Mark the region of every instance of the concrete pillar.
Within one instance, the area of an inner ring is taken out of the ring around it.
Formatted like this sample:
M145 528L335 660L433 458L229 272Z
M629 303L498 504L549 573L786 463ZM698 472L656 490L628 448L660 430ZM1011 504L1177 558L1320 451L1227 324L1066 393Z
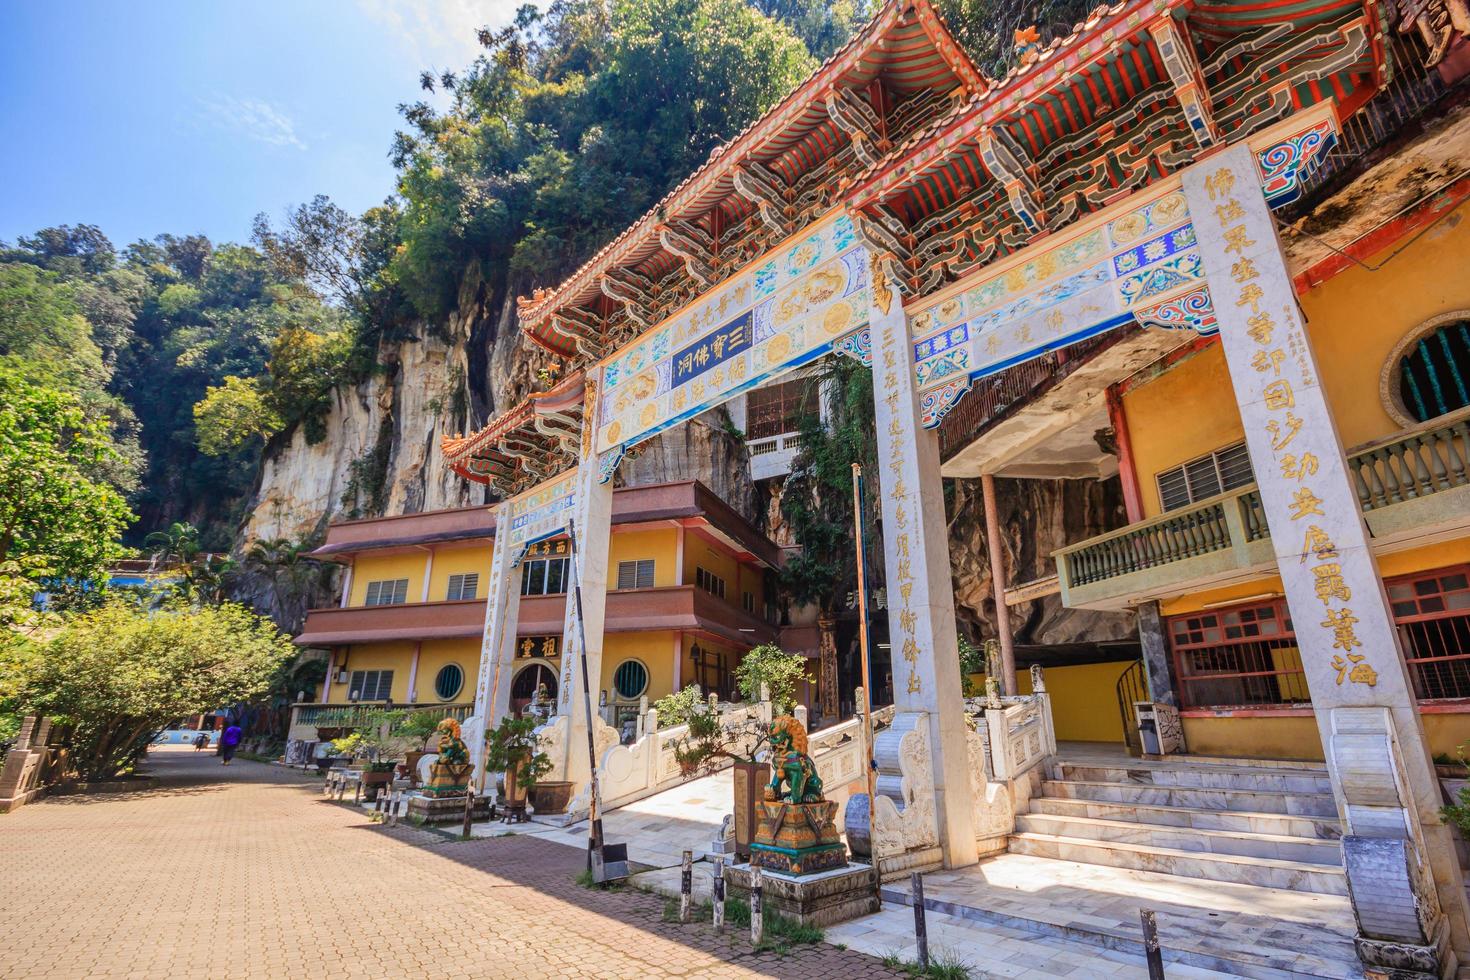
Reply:
M1355 490L1269 209L1263 197L1255 155L1239 143L1184 172L1183 183L1258 484L1344 828L1343 859L1357 922L1359 955L1373 971L1396 969L1395 976L1439 975L1454 959L1446 947L1470 948L1462 878L1449 829L1437 813L1442 802L1391 612Z
M1016 673L1014 652L1006 596L1008 577L998 518L994 477L988 473L981 476L984 514L987 533L987 547L990 564L996 613L996 628L1001 654L1001 675L998 680L1002 695L1016 695Z
M497 508L497 542L492 553L491 568L486 597L486 609L476 684L475 715L484 726L479 733L470 732L469 747L477 781L484 754L484 732L498 725L509 712L509 700L515 650L522 571L519 550L507 543L511 504L506 501Z
M598 714L602 666L603 632L606 599L613 482L610 475L604 481L596 458L589 453L583 458L576 477L571 526L576 536L570 568L557 713L569 717L565 764L566 779L574 783L573 813L586 808L583 794L589 780L588 715L584 700L582 645L585 640L587 689L592 708L593 739L601 745L607 741L602 731L612 732ZM578 604L571 588L581 587L580 620Z
M406 700L410 703L417 703L416 689L418 670L421 656L422 642L417 640L414 645L414 650L410 665L407 687L408 696Z
M964 866L978 861L949 557L937 433L920 428L920 409L907 318L899 295L886 283L880 262L873 261L869 316L874 348L873 369L881 503L895 702L899 716L893 727L896 733L925 719L939 840L946 867ZM916 787L921 794L931 787Z
M1174 683L1172 667L1158 601L1150 601L1139 605L1137 609L1137 626L1150 700L1154 702L1178 707L1179 701Z

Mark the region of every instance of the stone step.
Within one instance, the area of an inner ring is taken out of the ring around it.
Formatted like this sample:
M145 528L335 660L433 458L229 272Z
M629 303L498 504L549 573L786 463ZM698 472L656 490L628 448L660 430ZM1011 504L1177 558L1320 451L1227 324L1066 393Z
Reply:
M1330 777L1324 772L1278 768L1214 765L1106 765L1061 761L1053 764L1053 777L1061 780L1286 793L1332 794Z
M1178 971L1172 964L1184 964L1237 977L1276 978L1362 978L1353 947L1353 917L1347 899L1331 895L1298 893L1233 883L1214 883L1207 889L1171 875L1006 854L969 868L930 873L924 879L926 909L1006 931L1019 930L1040 937L1058 938L1098 948L1102 958L1111 950L1141 956L1140 908L1155 911L1162 951L1172 978ZM905 879L883 886L883 901L913 905L909 884ZM1099 962L1090 970L1085 964L1068 977L1111 976L1109 965Z
M1341 867L1340 846L1337 841L1275 834L1161 826L1124 819L1102 819L1084 816L1031 813L1017 816L1017 831L1026 833L1095 841L1127 843L1206 854L1262 858L1334 867Z
M1031 813L1130 821L1146 825L1287 836L1337 842L1341 835L1340 823L1336 817L1301 816L1278 813L1252 812L1103 802L1054 796L1041 796L1030 799Z
M1070 780L1046 780L1042 787L1044 796L1152 806L1162 806L1330 817L1337 817L1336 802L1330 794L1312 794L1164 786L1131 783Z
M1276 859L1200 852L1116 841L1104 841L1031 833L1016 833L1011 836L1008 849L1011 853L1167 874L1216 882L1247 884L1279 889L1335 895L1347 895L1345 876L1341 868Z

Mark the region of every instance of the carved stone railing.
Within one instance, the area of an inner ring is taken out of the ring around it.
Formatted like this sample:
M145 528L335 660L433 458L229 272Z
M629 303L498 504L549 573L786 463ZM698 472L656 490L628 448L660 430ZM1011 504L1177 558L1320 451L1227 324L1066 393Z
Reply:
M1191 559L1237 551L1231 567L1247 566L1257 556L1254 550L1240 550L1270 537L1257 486L1252 484L1055 551L1063 593ZM1350 452L1348 468L1371 527L1384 509L1470 485L1470 412L1465 411Z
M966 699L967 711L976 717L976 728L985 747L985 770L988 781L1003 782L1018 779L1056 753L1056 746L1050 699L1043 689L1039 694L1000 697L1001 708L989 707L985 698Z
M660 729L656 709L649 708L642 714L639 734L633 742L627 745L615 744L605 748L599 755L599 776L603 807L609 809L639 800L690 780L728 767L732 761L723 758L692 772L686 772L677 759L677 750L690 733L687 723ZM750 754L758 737L752 722L769 721L770 709L768 704L723 703L711 701L720 716L722 725L735 729L749 729L732 751L736 754Z

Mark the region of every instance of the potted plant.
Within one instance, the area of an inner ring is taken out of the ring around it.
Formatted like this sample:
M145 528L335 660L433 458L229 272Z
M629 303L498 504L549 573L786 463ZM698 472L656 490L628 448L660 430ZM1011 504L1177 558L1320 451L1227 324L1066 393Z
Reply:
M425 755L432 754L434 750L429 747L429 739L435 735L439 721L433 714L425 711L407 712L398 722L393 733L418 748L408 749L404 752L404 762L407 775L416 786L418 781L418 763Z
M533 717L517 719L506 716L499 725L487 734L486 772L504 772L506 803L512 810L524 807L528 793L537 787L539 780L551 770L552 765L548 756L539 749L539 739L535 732L539 721ZM547 809L537 804L537 812L564 812L569 801L571 783L547 783L552 788L541 798ZM561 810L556 810L557 795L560 791L557 787L564 787L566 799L561 802Z
M712 694L711 700L691 708L687 716L688 734L674 746L675 758L685 776L712 773L727 759L732 763L735 843L737 853L747 855L755 834L756 804L769 777L769 765L759 757L768 740L768 733L758 720L750 718L742 722L724 721Z

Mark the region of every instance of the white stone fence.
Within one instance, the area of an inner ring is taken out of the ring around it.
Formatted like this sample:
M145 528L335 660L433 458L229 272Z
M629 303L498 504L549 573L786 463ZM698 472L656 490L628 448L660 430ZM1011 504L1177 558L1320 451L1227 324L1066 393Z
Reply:
M1055 754L1056 746L1050 698L1044 690L1029 695L1000 697L999 708L985 698L971 698L966 701L966 712L975 717L977 731L985 745L984 762L987 781L1004 782L1019 778Z

